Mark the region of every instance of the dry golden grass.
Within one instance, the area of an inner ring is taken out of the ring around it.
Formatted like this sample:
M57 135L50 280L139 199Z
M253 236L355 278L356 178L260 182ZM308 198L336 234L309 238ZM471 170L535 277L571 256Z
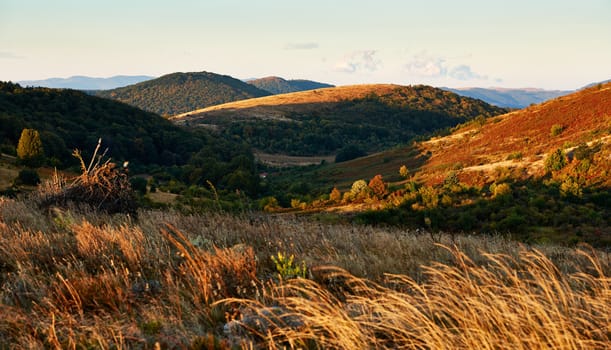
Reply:
M337 103L346 100L350 100L364 97L372 93L383 95L391 92L399 86L388 84L365 84L361 85L356 85L327 88L255 98L227 103L185 113L168 118L175 121L202 117L209 114L216 114L229 111L242 110L248 110L252 115L281 116L281 112L291 111L294 106L299 106L300 111L311 109L312 110L319 108L317 104L326 103Z
M334 294L325 286L310 280L293 280L273 287L263 302L233 299L225 302L240 304L269 323L264 332L255 332L263 347L273 348L314 346L337 349L389 349L402 348L425 349L605 349L609 347L611 294L609 277L605 276L599 261L583 250L577 253L590 264L585 266L593 270L564 275L541 251L522 250L516 260L503 254L487 254L488 265L479 266L458 250L452 250L456 265L437 264L426 267L427 283L418 283L405 275L388 275L384 285L357 278L342 270L331 268L323 272L329 278L342 280L346 292ZM270 304L283 312L269 317ZM295 318L287 323L288 317Z
M431 348L606 348L610 341L609 314L611 303L609 280L610 263L608 253L585 248L581 251L556 246L524 247L500 237L453 236L380 228L328 224L286 216L233 215L212 214L184 216L170 211L140 211L137 221L125 214L110 215L81 209L53 209L43 215L32 202L0 198L0 348L91 348L140 349L169 348L218 349L234 347L255 348ZM270 258L280 252L295 255L297 262L304 260L311 272L308 279L281 281ZM265 326L243 328L248 318Z

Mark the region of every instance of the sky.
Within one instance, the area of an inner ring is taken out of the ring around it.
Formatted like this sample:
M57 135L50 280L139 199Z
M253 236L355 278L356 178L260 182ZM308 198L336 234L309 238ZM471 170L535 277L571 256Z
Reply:
M0 80L20 81L79 75L106 77L117 75L162 75L175 72L209 71L242 79L277 76L289 79L308 79L340 85L371 83L420 84L454 87L533 87L549 89L575 89L587 84L611 78L611 0L309 0L305 1L275 0L0 0Z

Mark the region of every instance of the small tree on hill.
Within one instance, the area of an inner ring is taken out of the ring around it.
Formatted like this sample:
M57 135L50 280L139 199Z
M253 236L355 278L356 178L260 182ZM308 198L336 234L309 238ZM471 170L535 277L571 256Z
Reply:
M329 197L330 201L334 203L338 203L341 201L342 197L342 195L340 191L335 187L334 187L331 192Z
M382 175L378 174L371 179L368 185L368 186L376 197L380 199L384 197L387 193L387 186L385 182L383 180Z
M406 179L410 176L409 170L408 169L406 165L402 165L399 170L399 172L400 176Z
M18 142L17 151L17 155L20 160L25 164L29 166L39 166L42 162L44 156L44 152L40 136L38 131L34 129L23 129L20 138Z
M550 153L546 159L545 160L545 169L548 171L558 171L562 169L566 164L566 158L562 149L556 149L554 152Z
M354 182L351 188L350 193L351 197L356 200L367 198L369 194L370 190L366 181L361 179Z

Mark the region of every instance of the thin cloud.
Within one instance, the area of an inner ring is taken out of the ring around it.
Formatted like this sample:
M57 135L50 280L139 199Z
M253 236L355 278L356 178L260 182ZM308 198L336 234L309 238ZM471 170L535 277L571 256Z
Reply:
M460 65L451 69L448 75L452 78L459 80L465 81L470 80L488 80L488 76L478 74L472 71L471 67L464 65Z
M0 51L0 59L22 59L25 57L12 53L13 52Z
M447 75L447 67L444 58L438 57L434 57L420 54L413 57L405 66L406 70L411 74L415 76L424 77L443 77Z
M284 46L285 51L286 50L310 50L319 48L319 44L314 42L308 42L304 43L290 43Z
M375 57L377 50L363 50L361 51L356 51L350 54L345 56L342 60L336 63L334 69L336 71L347 73L354 73L358 71L364 71L373 72L379 69L381 65L381 61Z
M468 65L464 64L452 65L448 64L446 58L422 53L412 56L411 59L403 66L409 74L417 77L434 78L450 78L463 81L478 80L489 80L488 76L476 72Z

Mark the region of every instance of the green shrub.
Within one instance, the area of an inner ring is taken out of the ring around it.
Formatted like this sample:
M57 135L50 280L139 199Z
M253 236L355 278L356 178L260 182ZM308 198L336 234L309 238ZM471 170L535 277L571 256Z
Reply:
M132 189L142 195L146 194L147 190L147 181L145 178L139 177L134 177L129 179Z
M545 167L546 171L558 171L562 169L567 164L566 159L564 152L560 149L556 149L554 152L550 153L546 159L545 160Z
M565 129L564 126L563 126L559 124L555 124L551 127L550 131L550 135L553 137L560 135L564 130Z
M523 153L521 152L514 152L507 156L507 160L521 160L523 157Z
M276 269L278 273L282 279L301 278L306 278L307 272L306 264L303 260L300 267L294 263L294 255L289 256L278 251L277 256L270 256L275 265Z
M350 145L341 149L337 154L335 158L335 162L337 163L346 161L358 158L366 155L366 154L362 149L355 145Z
M40 178L36 170L32 169L24 169L19 172L17 179L17 183L20 184L34 186L40 183Z
M583 192L579 183L569 176L561 183L560 188L560 192L563 197L581 197L583 196Z

